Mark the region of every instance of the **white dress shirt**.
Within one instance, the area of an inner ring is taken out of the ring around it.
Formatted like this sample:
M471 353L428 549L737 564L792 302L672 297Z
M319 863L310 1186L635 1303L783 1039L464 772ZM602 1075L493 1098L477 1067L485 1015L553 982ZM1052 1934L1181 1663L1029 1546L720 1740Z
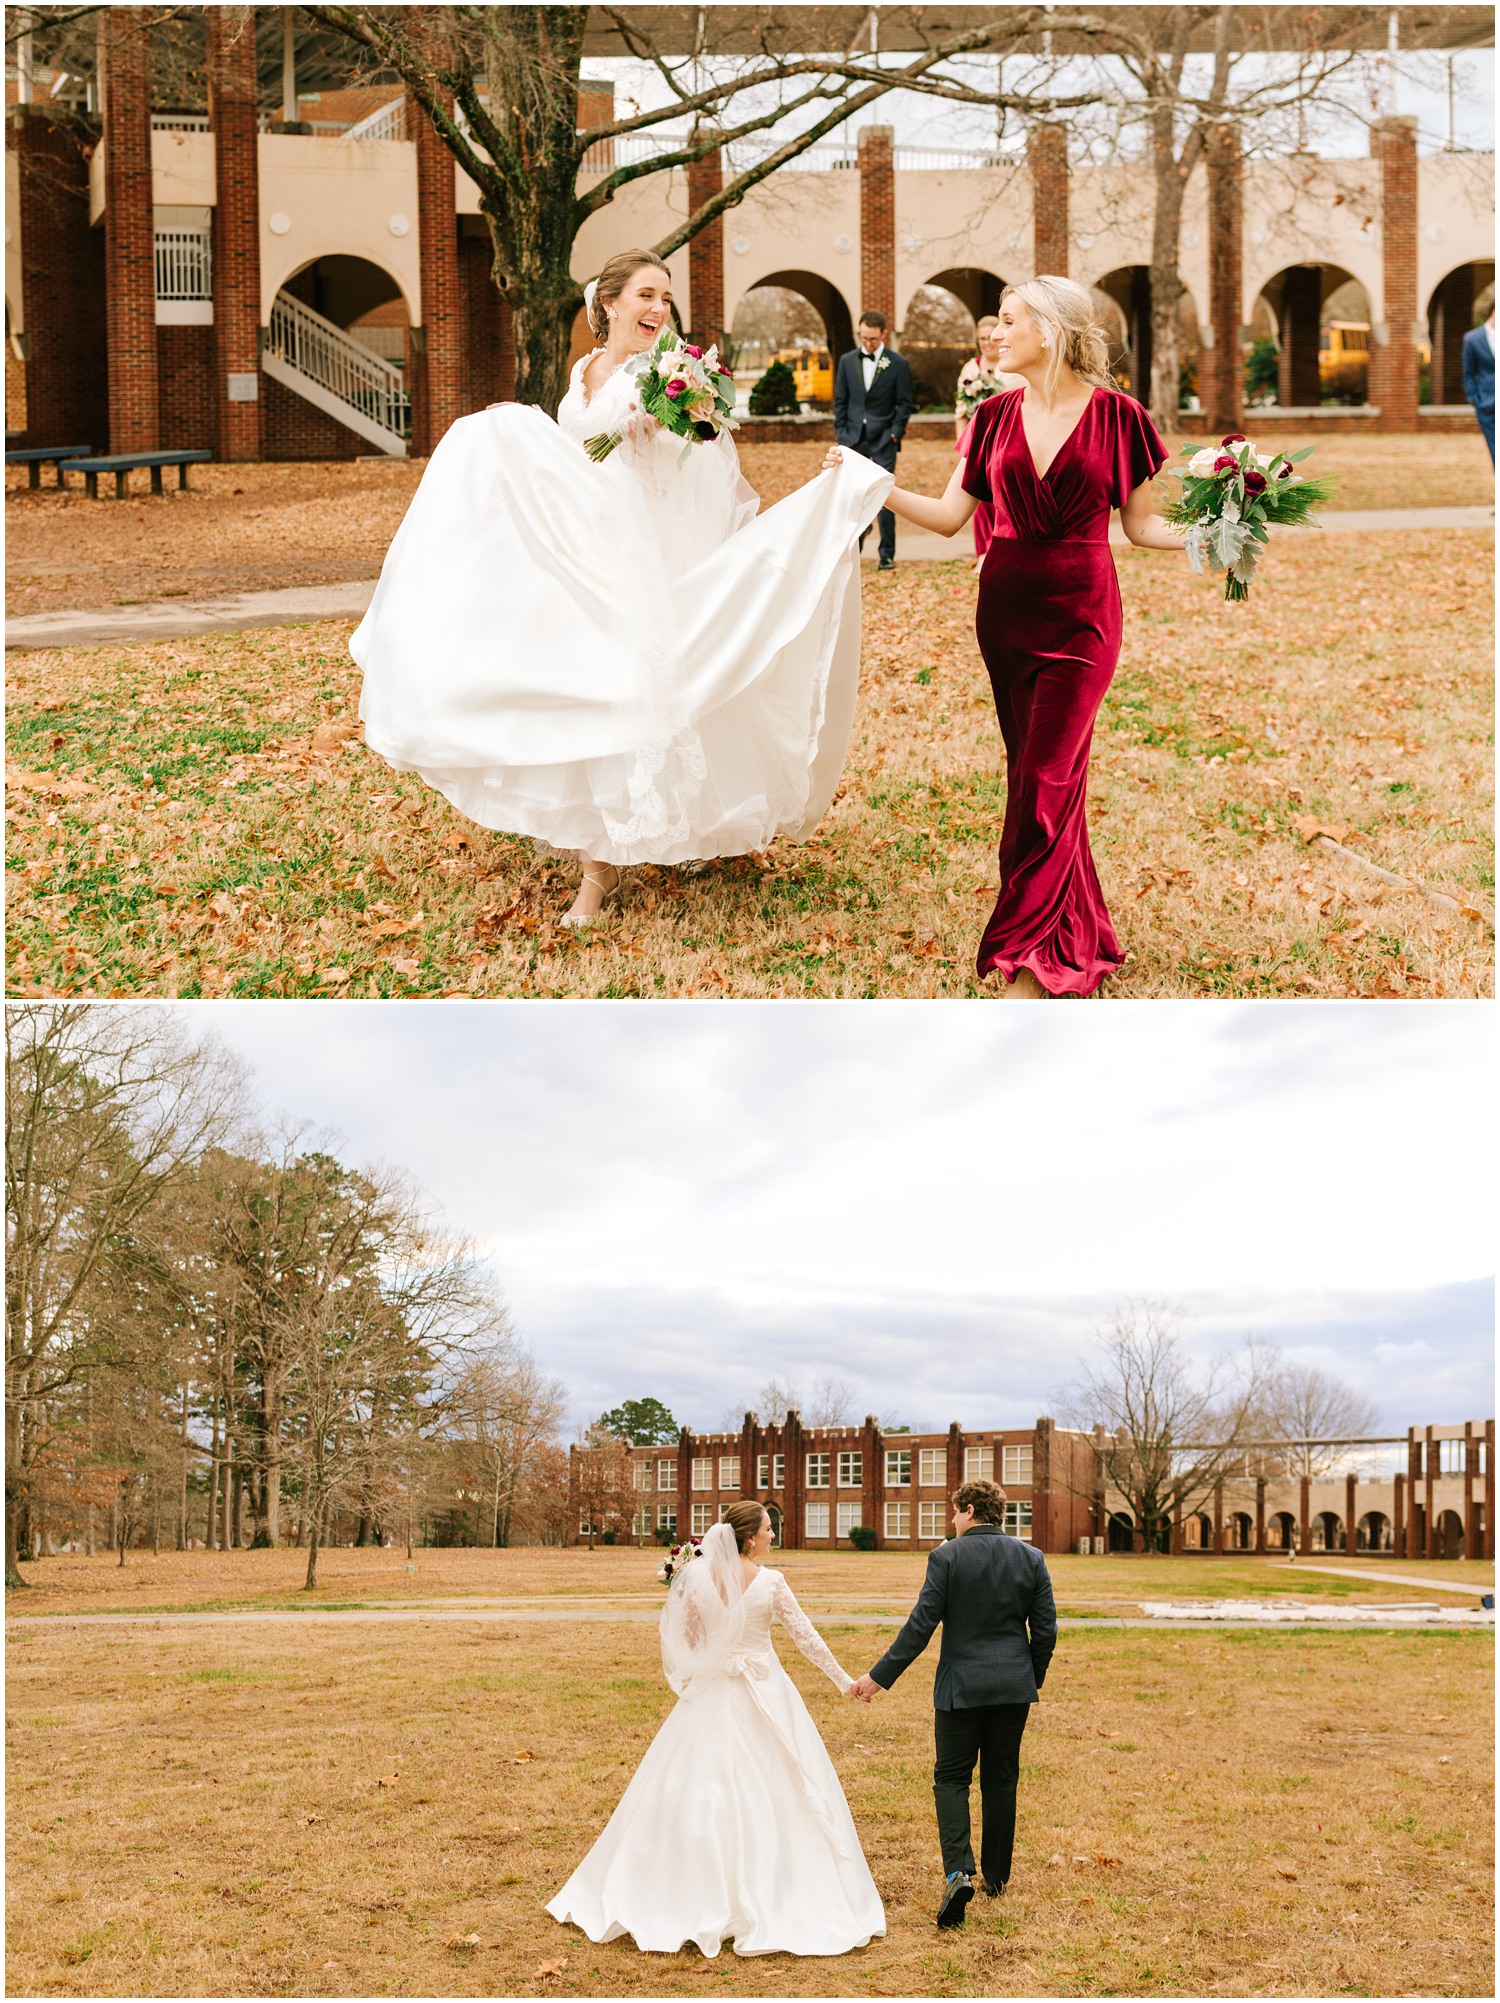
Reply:
M868 392L874 380L879 363L885 352L883 341L873 353L861 348L864 390Z

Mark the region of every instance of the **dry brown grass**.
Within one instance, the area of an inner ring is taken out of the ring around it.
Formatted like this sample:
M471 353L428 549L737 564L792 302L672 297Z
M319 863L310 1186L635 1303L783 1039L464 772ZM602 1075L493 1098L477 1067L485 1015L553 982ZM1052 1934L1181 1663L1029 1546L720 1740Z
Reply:
M216 596L233 592L373 579L426 462L371 461L194 467L191 492L88 502L75 475L74 491L28 490L25 468L6 469L7 605L10 614ZM1478 430L1471 435L1373 439L1331 436L1318 443L1317 466L1339 479L1339 507L1466 505L1493 501L1493 477ZM747 477L768 505L814 474L826 448L815 444L768 445L749 442L741 454ZM901 480L925 491L939 491L952 471L952 448L944 441L914 440L901 457ZM1309 441L1276 441L1287 450Z
M11 656L10 992L79 995L974 996L971 955L994 893L1004 757L973 636L974 581L966 565L911 564L867 583L861 703L841 794L812 842L704 867L635 870L603 922L579 936L558 928L577 868L518 839L474 829L414 778L398 779L349 736L359 688L343 621L142 646ZM1491 623L1488 537L1430 532L1283 540L1248 606L1231 607L1169 559L1124 551L1125 654L1097 730L1089 820L1106 894L1130 958L1103 993L1122 996L1474 996L1490 992L1492 953ZM1456 897L1467 916L1380 884L1304 837L1324 825L1375 862Z
M930 1809L930 1663L869 1712L845 1703L797 1656L788 1660L840 1770L887 1912L887 1938L836 1962L639 1954L628 1940L597 1948L542 1909L595 1837L669 1705L650 1626L543 1624L264 1631L229 1620L209 1628L15 1632L8 1654L9 1988L51 1995L638 1995L1491 1994L1491 1638L1466 1634L1066 1633L1025 1745L1017 1867L1004 1904L979 1901L960 1935L940 1935L931 1923L939 1872ZM824 1623L840 1659L859 1666L884 1644L880 1629L842 1630Z
M304 1595L305 1553L292 1549L232 1552L131 1552L124 1568L109 1554L68 1553L26 1565L27 1590L10 1594L6 1609L12 1617L115 1611L132 1612L465 1601L540 1605L596 1599L627 1605L658 1607L660 1549L600 1548L418 1549L408 1573L404 1549L326 1547L319 1555L317 1589ZM1388 1573L1492 1591L1495 1566L1488 1562L1353 1561L1364 1580L1345 1579L1274 1559L1052 1555L1048 1563L1061 1611L1130 1612L1143 1600L1287 1597L1343 1602L1411 1601L1411 1587L1389 1583ZM915 1598L925 1571L926 1553L858 1553L803 1550L778 1557L806 1604L902 1615ZM1463 1605L1460 1599L1439 1593L1438 1603Z

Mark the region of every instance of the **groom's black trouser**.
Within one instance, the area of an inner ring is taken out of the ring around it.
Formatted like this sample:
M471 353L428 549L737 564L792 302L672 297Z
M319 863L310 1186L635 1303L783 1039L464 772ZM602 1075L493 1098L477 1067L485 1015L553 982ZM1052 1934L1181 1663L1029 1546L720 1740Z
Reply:
M1031 1706L1023 1702L934 1711L936 1750L934 1796L945 1874L961 1871L973 1876L975 1865L971 1840L970 1789L976 1758L979 1764L982 1813L981 1864L985 1880L1002 1887L1010 1877L1014 1842L1020 1745Z

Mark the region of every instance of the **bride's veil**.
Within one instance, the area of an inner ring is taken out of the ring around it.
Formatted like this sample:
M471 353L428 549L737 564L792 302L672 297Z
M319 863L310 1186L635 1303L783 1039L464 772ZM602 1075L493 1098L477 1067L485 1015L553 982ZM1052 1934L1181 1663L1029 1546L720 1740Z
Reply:
M719 1675L742 1642L744 1629L743 1585L738 1543L730 1524L719 1522L705 1534L698 1557L684 1564L671 1583L661 1617L660 1628L663 1668L668 1685L680 1697L694 1694Z

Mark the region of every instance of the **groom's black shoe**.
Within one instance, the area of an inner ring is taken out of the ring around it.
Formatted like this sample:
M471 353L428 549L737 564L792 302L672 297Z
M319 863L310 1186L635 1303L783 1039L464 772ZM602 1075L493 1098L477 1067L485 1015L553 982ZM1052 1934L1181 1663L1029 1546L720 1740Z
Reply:
M936 1916L936 1922L939 1927L953 1927L963 1924L967 1906L974 1893L973 1880L965 1873L960 1872L951 1875L947 1881L944 1894Z
M988 1896L993 1897L1003 1896L1008 1888L1006 1883L997 1884L983 1878L982 1883L983 1892Z

